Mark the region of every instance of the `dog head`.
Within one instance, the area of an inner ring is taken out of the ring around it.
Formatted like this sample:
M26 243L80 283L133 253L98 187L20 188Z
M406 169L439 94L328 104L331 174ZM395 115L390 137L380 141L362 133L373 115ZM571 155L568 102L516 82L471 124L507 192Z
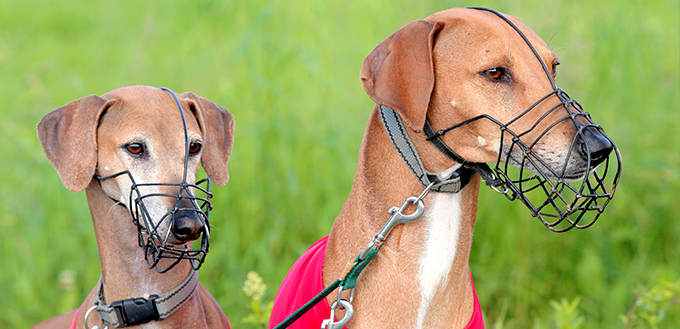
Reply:
M518 19L486 9L474 8L458 8L437 13L423 20L415 21L400 29L377 46L365 59L361 74L363 88L375 102L396 110L414 133L422 133L426 120L436 129L442 129L437 134L448 147L467 162L481 163L497 162L496 173L504 177L505 183L536 213L540 212L523 193L530 189L542 188L548 195L548 205L557 197L554 192L565 187L564 182L579 180L584 181L581 187L572 189L574 198L581 198L585 189L589 189L588 175L607 159L615 146L599 126L595 125L586 112L555 85L554 79L559 62L554 52L532 31ZM433 165L430 170L441 171L453 165L450 159ZM519 179L507 178L509 170L507 164L519 168ZM567 204L565 212L574 211L574 202L561 200ZM614 189L603 194L610 200Z
M48 158L59 174L64 186L73 191L80 191L86 188L94 177L98 177L103 191L112 199L128 208L140 229L155 240L154 245L180 246L197 239L202 234L207 235L207 217L198 204L196 194L204 190L196 185L196 174L201 163L208 176L219 185L225 185L229 179L227 165L233 141L234 123L232 115L222 107L192 93L178 95L179 108L171 92L142 85L118 89L100 96L92 95L69 103L46 115L38 125L38 135ZM140 245L149 248L140 232Z

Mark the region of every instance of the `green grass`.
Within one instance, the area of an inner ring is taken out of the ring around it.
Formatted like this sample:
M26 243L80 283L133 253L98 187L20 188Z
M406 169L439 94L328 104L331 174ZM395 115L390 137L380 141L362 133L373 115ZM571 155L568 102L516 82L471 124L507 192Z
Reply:
M327 234L351 187L359 145L372 104L360 86L359 73L364 57L383 39L410 21L453 6L484 5L520 17L556 50L561 62L557 83L584 106L622 149L624 173L616 196L601 219L588 230L551 234L518 203L512 203L484 188L470 261L488 328L502 317L504 328L554 327L551 300L577 300L584 328L622 328L621 314L626 314L634 302L635 288L657 277L671 282L680 280L680 212L673 208L680 199L680 22L679 1L478 1L264 1L32 1L0 0L0 272L0 328L22 328L78 306L100 276L96 245L84 194L66 191L46 159L35 134L35 125L44 114L74 99L128 85L143 84L169 87L178 92L192 91L228 108L236 118L235 144L230 163L231 182L215 189L211 251L201 271L201 280L223 308L235 328L245 327L241 320L250 313L250 300L241 290L248 271L257 270L270 288L266 299L270 299L294 260L314 241ZM680 328L680 310L676 303L662 323L662 328ZM60 273L73 273L74 288L62 290L59 283Z

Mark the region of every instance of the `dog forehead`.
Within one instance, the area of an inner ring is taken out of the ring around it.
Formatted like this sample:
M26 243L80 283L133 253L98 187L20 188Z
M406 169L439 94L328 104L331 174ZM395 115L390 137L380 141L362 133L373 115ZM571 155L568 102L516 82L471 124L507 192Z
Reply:
M112 99L120 101L132 103L137 102L160 103L176 104L171 93L160 88L141 85L137 85L135 86L129 86L116 89L102 95L101 97L108 100Z
M142 86L134 86L117 89L101 96L102 98L114 101L112 106L106 111L100 121L100 129L113 129L121 133L133 131L144 131L148 134L157 134L182 136L183 130L182 118L177 105L171 93L157 88ZM191 139L202 135L197 121L187 102L180 100L189 135Z
M460 42L464 40L469 43L463 45L469 46L474 44L488 46L506 51L512 49L511 48L525 52L531 52L531 50L522 37L511 25L493 13L483 10L468 8L454 8L448 10L442 11L429 16L425 20L432 24L439 22L443 22L445 26L443 32L452 32L456 33L456 39L462 40L449 40L452 42ZM547 45L536 33L524 24L520 19L510 15L502 14L514 24L527 38L536 49L543 60L549 63L553 62L556 58L555 54L551 51ZM462 48L473 49L469 47L460 47ZM474 39L474 43L469 42Z

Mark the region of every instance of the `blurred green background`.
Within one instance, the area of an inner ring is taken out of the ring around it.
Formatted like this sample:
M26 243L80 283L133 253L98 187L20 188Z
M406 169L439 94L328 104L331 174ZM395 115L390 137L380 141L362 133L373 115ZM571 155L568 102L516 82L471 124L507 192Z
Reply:
M99 278L99 261L85 194L65 190L43 153L34 128L44 114L70 101L91 94L102 94L122 86L141 84L170 87L178 92L192 91L229 109L236 118L235 146L229 165L232 180L224 187L215 187L211 251L201 271L201 281L219 302L235 328L247 327L241 320L250 313L250 302L241 289L248 271L259 271L269 288L266 299L271 299L289 267L310 244L327 234L351 187L361 138L373 103L361 89L359 74L363 59L376 44L407 23L447 8L474 5L487 6L519 17L556 51L561 60L557 82L601 124L620 147L624 163L619 191L605 213L591 229L552 234L522 206L483 188L470 263L488 327L527 328L555 327L550 300L578 300L584 328L624 328L621 317L630 311L641 288L660 280L680 281L680 212L671 207L680 200L680 4L678 0L634 1L601 0L441 1L376 0L310 1L272 0L228 1L32 1L0 0L0 311L0 328L22 328L77 307ZM661 328L680 328L680 309L677 304L666 311Z

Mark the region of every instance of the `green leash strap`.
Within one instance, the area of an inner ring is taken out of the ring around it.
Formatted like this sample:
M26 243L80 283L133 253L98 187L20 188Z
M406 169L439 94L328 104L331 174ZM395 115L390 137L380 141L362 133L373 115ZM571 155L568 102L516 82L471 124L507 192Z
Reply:
M289 327L293 323L300 317L307 312L318 303L322 300L334 290L338 287L341 281L337 280L329 286L311 300L304 305L279 324L273 329L281 329Z
M362 261L358 256L355 260L355 264L356 263L341 282L343 290L351 289L355 287L357 282L357 278L363 270L377 254L377 247L373 247L367 254Z
M344 279L335 281L303 306L293 313L273 329L282 329L287 328L304 314L321 301L342 284L343 291L349 289L354 288L356 285L358 277L363 270L377 254L377 247L373 247L366 255L363 259L355 258L355 264L346 275Z

